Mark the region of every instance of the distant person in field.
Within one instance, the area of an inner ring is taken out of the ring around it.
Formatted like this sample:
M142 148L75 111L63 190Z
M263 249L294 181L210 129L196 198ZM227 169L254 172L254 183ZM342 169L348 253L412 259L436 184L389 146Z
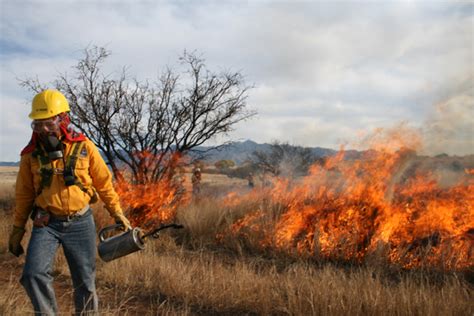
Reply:
M197 168L194 168L191 180L192 184L193 195L196 195L200 194L201 190L201 182L202 176L201 171L199 167L195 167Z
M23 273L20 280L33 304L35 315L55 315L58 311L53 284L52 274L55 255L61 245L71 273L74 290L74 299L76 314L98 313L98 302L95 285L96 231L90 204L97 200L97 192L110 214L125 230L131 229L130 223L123 214L118 196L113 187L111 174L95 145L81 133L76 132L71 124L69 116L69 104L64 95L55 90L45 90L35 96L32 102L32 110L29 116L32 120L31 126L33 131L30 142L22 151L19 171L16 183L16 205L13 226L9 239L9 251L16 256L21 256L24 252L21 242L25 233L25 226L29 217L33 220L33 227L27 251Z
M248 187L250 188L254 188L255 184L254 180L254 176L252 172L249 172L247 179L248 181Z

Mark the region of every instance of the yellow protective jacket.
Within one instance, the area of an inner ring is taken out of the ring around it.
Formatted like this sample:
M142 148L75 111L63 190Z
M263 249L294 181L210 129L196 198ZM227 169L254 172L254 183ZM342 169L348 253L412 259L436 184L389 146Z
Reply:
M51 162L54 171L50 186L41 188L40 161L31 152L21 156L20 166L16 184L16 207L14 215L14 225L18 227L24 227L26 223L34 205L49 211L54 215L71 215L81 210L88 205L91 199L91 194L83 190L77 185L66 186L63 175L64 165L63 160L59 159ZM96 147L90 140L86 138L83 148L78 155L74 170L77 179L86 188L93 192L92 186L96 190L111 216L122 212L118 196L113 187L112 175ZM73 143L63 140L65 161L71 153L71 148Z

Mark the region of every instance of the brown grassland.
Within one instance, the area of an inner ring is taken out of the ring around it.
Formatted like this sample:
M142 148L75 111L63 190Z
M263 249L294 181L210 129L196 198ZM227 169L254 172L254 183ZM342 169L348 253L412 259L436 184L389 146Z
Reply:
M177 220L185 226L184 230L163 233L158 239L149 241L145 250L107 263L97 258L97 283L101 315L343 315L474 315L472 280L462 274L421 270L405 271L399 268L389 266L375 259L361 264L354 264L311 260L288 254L266 253L234 239L225 239L220 243L216 243L216 236L247 211L244 204L239 209L222 210L212 198L204 198L178 210ZM0 168L0 205L2 214L0 222L0 259L1 263L0 280L0 315L28 315L32 311L28 298L18 281L24 261L24 256L17 258L8 253L7 241L11 225L14 205L14 185L16 169L4 167ZM56 294L62 315L69 315L73 312L72 289L68 268L63 255L58 253L54 270ZM211 192L230 186L245 189L246 182L238 179L229 179L224 176L203 174L206 191ZM110 221L105 210L99 205L94 205L94 214L98 228L106 226ZM28 233L22 245L27 246Z

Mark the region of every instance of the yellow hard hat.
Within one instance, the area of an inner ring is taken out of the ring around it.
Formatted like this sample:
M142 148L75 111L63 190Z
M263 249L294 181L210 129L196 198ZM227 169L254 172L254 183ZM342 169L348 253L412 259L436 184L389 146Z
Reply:
M48 89L39 93L33 98L32 105L32 110L28 117L34 120L45 119L53 117L61 113L70 111L69 103L63 94L56 90Z

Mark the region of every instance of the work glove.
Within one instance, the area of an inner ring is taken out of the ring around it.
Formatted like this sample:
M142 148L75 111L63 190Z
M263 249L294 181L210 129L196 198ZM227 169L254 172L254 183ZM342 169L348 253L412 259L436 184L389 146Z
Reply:
M132 227L128 219L121 213L117 213L113 215L114 218L116 223L122 225L124 229L124 231L127 231L132 230Z
M15 226L13 226L12 230L9 237L9 251L14 255L18 257L24 253L24 250L21 244L21 242L25 233L25 229Z

